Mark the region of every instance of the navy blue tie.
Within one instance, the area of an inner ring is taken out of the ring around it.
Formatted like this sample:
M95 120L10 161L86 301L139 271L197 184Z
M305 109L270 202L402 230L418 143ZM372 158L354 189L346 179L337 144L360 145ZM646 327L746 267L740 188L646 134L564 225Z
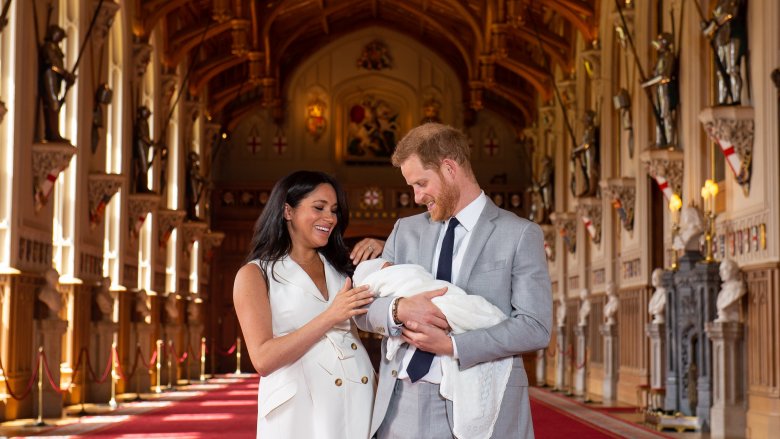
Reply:
M452 217L449 222L441 247L438 263L436 278L441 280L452 281L452 261L454 245L454 231L459 223L456 217ZM407 367L407 374L409 375L411 382L415 382L427 374L435 354L417 349L414 353Z

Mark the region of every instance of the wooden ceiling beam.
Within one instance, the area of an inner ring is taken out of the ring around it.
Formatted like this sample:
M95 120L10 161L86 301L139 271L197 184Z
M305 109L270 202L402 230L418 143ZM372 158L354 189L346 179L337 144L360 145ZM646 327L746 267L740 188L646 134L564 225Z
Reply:
M589 19L584 17L574 10L566 3L560 0L548 0L544 5L549 8L571 23L581 34L586 43L590 43L594 41L596 37L595 33L596 31Z
M164 61L167 66L174 67L179 63L189 51L199 45L201 41L205 41L232 29L232 19L221 23L215 23L211 22L207 25L192 29L187 29L170 38L170 51L166 53Z
M525 121L527 122L533 120L530 108L534 108L535 104L532 100L522 95L516 93L499 84L496 84L488 89L491 92L504 99L510 103L522 113Z
M140 37L148 37L151 33L158 22L167 15L180 7L190 3L190 0L152 0L143 3L142 8L145 13L142 22L142 35L136 35Z
M515 60L510 57L496 59L497 64L511 71L529 82L544 100L549 99L552 95L551 85L549 81L549 76L544 70L537 66Z
M246 61L245 58L232 55L226 55L207 64L200 67L192 73L189 87L190 95L196 95L205 87L209 80L221 73Z

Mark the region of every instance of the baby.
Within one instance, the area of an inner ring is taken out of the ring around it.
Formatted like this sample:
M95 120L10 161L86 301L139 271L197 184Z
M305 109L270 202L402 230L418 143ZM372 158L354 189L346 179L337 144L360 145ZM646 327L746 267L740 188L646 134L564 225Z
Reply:
M356 268L353 278L354 285L369 285L372 291L379 297L395 296L406 297L447 287L447 292L443 295L431 300L444 314L454 334L493 326L508 318L504 313L481 296L468 294L461 288L449 282L436 279L421 266L413 264L394 265L381 258L361 262ZM440 388L441 395L453 402L454 433L457 438L489 438L492 434L512 366L512 357L479 364L464 370L459 369L457 360L448 356L441 356L442 378ZM392 360L404 342L401 336L387 338L387 359Z

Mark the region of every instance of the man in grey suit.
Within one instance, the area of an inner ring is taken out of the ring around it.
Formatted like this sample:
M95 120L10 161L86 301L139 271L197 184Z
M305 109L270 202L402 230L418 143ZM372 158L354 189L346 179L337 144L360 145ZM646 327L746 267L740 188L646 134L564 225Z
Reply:
M514 356L513 367L491 438L525 438L534 437L528 395L528 380L520 354L541 349L548 346L552 321L551 287L543 244L543 234L539 226L497 207L482 191L471 169L467 137L457 129L436 123L428 123L413 129L399 142L392 159L414 191L416 203L427 205L428 212L398 220L385 245L382 257L396 264L412 263L421 265L441 279L449 280L471 294L481 295L511 317L496 326L450 336L446 318L431 302L431 298L446 293L446 288L406 298L376 298L365 315L357 319L358 326L366 331L387 335L402 335L409 348L402 347L391 361L386 359L386 343L383 343L379 382L372 420L371 434L379 439L410 438L453 438L452 402L440 396L441 368L438 356L449 355L457 359L462 370L480 363Z

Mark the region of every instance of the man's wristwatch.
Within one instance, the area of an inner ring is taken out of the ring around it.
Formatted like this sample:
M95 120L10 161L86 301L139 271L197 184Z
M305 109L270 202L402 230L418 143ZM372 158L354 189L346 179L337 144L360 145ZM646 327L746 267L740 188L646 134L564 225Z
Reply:
M393 302L392 307L391 314L393 321L394 324L403 326L403 323L399 321L398 314L398 308L400 301L404 298L400 297Z

